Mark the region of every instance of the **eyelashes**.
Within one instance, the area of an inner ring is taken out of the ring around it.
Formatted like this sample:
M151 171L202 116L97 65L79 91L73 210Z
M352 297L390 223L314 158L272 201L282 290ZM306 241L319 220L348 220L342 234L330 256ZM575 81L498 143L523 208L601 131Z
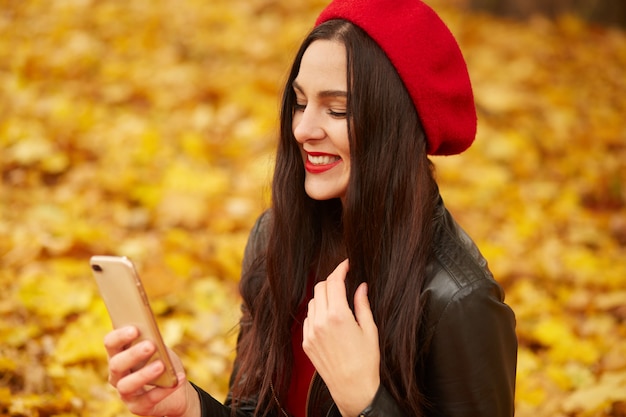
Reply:
M337 110L330 108L326 110L327 114L334 118L346 118L348 113L344 110ZM306 104L295 103L293 107L293 112L295 113L300 112L304 112L307 106Z
M336 118L345 118L347 115L348 114L344 111L335 111L331 109L329 109L328 112L329 115Z

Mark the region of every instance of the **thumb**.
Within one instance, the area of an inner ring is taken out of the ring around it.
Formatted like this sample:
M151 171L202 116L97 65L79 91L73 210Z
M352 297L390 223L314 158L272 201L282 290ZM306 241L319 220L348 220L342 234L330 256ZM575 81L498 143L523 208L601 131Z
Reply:
M359 286L355 292L354 299L354 305L355 317L359 325L363 328L372 326L375 326L371 309L370 303L368 297L368 288L367 283L363 282Z

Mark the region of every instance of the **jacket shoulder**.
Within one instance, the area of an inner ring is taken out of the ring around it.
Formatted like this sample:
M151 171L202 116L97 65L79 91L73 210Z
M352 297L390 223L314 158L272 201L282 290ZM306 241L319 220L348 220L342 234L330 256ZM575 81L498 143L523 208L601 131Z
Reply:
M504 292L489 270L486 261L470 238L445 210L438 219L434 255L431 263L425 289L422 294L425 305L425 317L422 346L426 354L423 372L428 383L425 391L432 408L432 415L461 416L513 416L516 368L517 344L514 313L504 302Z
M427 327L436 326L437 322L451 302L462 302L466 298L471 299L469 295L477 293L499 302L504 302L504 293L501 287L495 280L489 269L488 264L476 245L463 229L459 226L446 209L442 207L440 212L435 220L435 238L433 256L427 268L428 277L421 295L427 307Z

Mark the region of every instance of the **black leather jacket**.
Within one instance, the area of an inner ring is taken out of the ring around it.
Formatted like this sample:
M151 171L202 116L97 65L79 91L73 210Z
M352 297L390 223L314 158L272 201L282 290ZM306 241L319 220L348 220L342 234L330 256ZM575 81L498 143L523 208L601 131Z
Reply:
M424 380L425 394L430 406L425 416L465 417L509 417L514 415L514 401L517 348L514 313L504 302L504 292L488 270L487 263L474 243L455 221L440 201L434 220L436 224L434 259L428 267L426 287L420 296L426 303L426 325L423 340L416 340L417 344L428 351ZM341 417L321 377L316 374L312 381L307 406L307 417ZM408 417L401 410L382 384L371 404L360 417ZM264 214L252 230L246 250L243 267L248 267L251 260L266 243ZM199 394L204 417L230 417L229 398L224 406L194 385ZM238 410L237 417L252 417L256 402L252 400Z

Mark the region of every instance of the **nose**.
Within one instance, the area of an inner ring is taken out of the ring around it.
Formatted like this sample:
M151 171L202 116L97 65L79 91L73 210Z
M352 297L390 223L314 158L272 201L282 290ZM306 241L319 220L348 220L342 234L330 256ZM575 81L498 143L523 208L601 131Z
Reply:
M318 115L313 107L309 105L304 110L296 111L293 117L292 128L295 139L300 143L304 143L310 140L317 140L325 138L325 132L321 123Z

